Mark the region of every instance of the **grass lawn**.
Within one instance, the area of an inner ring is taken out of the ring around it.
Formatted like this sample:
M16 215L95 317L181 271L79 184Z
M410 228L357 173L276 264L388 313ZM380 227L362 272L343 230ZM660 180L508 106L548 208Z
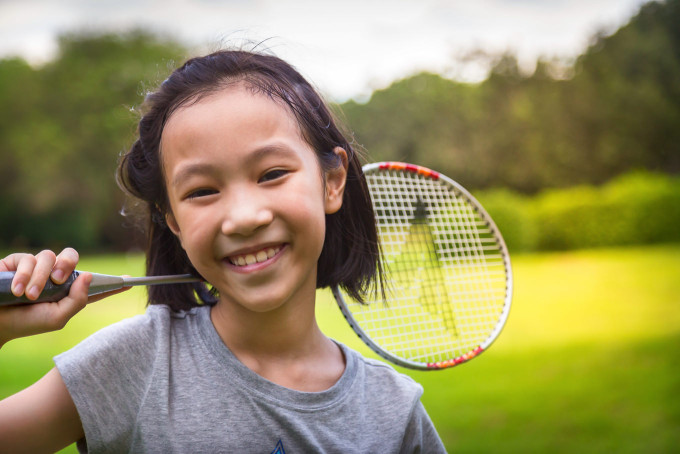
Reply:
M512 256L516 290L507 327L490 350L471 362L452 369L433 372L405 371L425 387L424 403L450 452L622 453L663 453L676 451L680 445L680 249L680 245L659 246ZM0 353L0 398L30 385L52 367L51 357L104 326L144 310L144 290L138 289L89 306L60 332L9 342ZM345 323L328 291L319 294L318 314L321 326L329 335L372 356ZM141 257L114 256L83 259L80 268L102 273L142 275L143 267Z

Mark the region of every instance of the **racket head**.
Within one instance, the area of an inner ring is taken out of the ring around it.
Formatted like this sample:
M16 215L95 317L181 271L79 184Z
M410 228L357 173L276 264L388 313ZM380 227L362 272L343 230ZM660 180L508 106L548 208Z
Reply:
M470 360L486 350L499 335L508 317L512 296L512 271L507 247L495 223L477 200L459 184L444 175L421 166L398 162L379 162L363 166L375 213L386 280L385 287L366 295L364 304L355 301L336 286L332 291L343 314L352 328L363 341L378 354L392 363L411 369L436 370L452 367Z

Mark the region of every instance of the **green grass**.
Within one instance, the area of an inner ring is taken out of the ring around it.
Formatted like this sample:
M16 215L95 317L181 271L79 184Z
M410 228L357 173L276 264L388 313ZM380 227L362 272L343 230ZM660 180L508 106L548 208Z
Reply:
M425 386L424 403L448 449L455 452L620 453L663 453L676 451L680 443L680 300L680 244L654 247L595 250L552 254L518 255L513 257L515 288L513 304L507 326L498 341L480 357L456 368L435 372L404 371ZM71 346L99 328L144 310L144 291L137 290L90 306L62 331L10 342L0 352L0 398L15 392L34 382L52 366L51 357ZM319 292L318 319L326 333L373 357L344 322L329 293ZM115 256L84 260L80 268L103 273L142 274L141 257Z

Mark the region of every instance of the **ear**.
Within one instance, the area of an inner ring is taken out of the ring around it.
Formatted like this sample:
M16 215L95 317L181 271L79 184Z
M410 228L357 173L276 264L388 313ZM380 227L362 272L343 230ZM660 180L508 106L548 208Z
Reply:
M337 147L332 151L341 159L341 165L327 172L325 176L325 214L331 214L336 212L341 208L346 180L348 164L348 159L346 151L342 147Z
M167 225L174 235L179 239L181 244L181 232L178 224L172 213L173 212L168 211L165 215L165 220Z

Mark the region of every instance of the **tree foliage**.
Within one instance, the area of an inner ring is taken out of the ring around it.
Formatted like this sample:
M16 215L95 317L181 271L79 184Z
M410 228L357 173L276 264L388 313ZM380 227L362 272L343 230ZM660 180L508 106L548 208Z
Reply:
M523 74L513 54L487 55L492 64L488 79L476 84L459 83L431 73L420 73L374 92L368 103L347 102L338 107L371 160L403 160L438 169L471 189L499 187L530 194L549 188L605 183L620 174L639 169L680 174L680 22L680 0L645 3L629 23L611 35L597 34L583 54L571 64L549 60L539 61L533 74ZM172 39L137 31L120 34L71 33L60 37L58 57L37 69L17 57L0 60L0 243L2 249L74 246L80 248L130 248L131 231L119 214L124 199L113 178L119 154L132 142L138 117L136 109L142 102L147 87L155 87L186 54L186 50Z
M545 190L531 197L503 189L494 189L478 192L477 197L492 217L502 234L511 253L523 251L575 249L629 245L680 242L680 177L673 177L665 174L637 171L618 176L601 186L580 185L567 188Z
M34 69L21 59L0 60L0 176L2 180L2 197L0 208L1 247L33 247L73 245L82 249L98 247L120 247L129 241L130 231L122 227L123 221L119 214L123 200L114 178L118 157L132 141L137 119L135 109L143 98L144 84L154 85L168 74L167 64L183 59L184 49L171 41L137 31L124 34L69 34L59 37L59 56L41 68Z
M340 107L355 132L356 141L365 147L372 160L405 160L435 168L473 189L503 186L530 193L549 187L561 187L589 183L599 184L634 168L680 173L680 0L645 4L631 21L612 35L597 34L588 48L572 65L569 78L554 76L565 73L562 62L539 61L533 75L523 75L513 54L496 55L488 78L480 84L461 84L434 74L421 73L375 92L366 104L348 101Z

